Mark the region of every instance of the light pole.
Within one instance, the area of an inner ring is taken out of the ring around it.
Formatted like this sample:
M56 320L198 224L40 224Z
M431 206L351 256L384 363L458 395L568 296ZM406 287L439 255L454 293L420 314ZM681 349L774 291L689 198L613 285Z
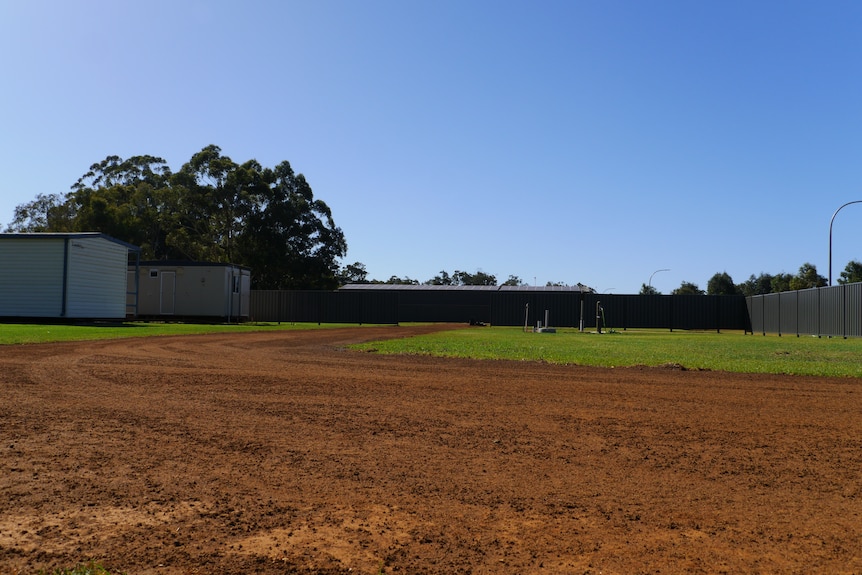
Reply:
M651 275L649 279L648 286L648 288L651 288L651 283L653 276L660 272L664 272L671 271L670 269L660 269L655 271L651 274Z
M832 287L832 229L835 218L839 211L845 207L849 205L858 203L862 203L862 200L858 200L845 203L841 206L834 212L830 221L829 232L829 281L828 285Z

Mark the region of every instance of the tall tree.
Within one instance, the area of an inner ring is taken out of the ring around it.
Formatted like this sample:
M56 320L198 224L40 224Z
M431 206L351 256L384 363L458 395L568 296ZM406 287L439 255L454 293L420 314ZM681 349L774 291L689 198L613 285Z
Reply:
M453 285L457 285L492 286L497 285L496 277L481 271L477 271L474 275L467 272L456 270L453 274Z
M334 288L339 284L337 260L345 255L347 247L343 232L334 224L331 211L323 201L314 198L310 187L302 174L295 174L287 161L269 170L252 160L240 165L221 153L217 146L206 146L174 174L162 159L154 156L136 156L125 160L115 155L95 164L74 185L67 195L38 196L33 202L18 207L9 231L99 231L141 247L145 259L182 259L240 264L251 268L255 288Z
M60 194L39 194L33 201L17 206L14 211L14 220L5 228L7 233L15 232L20 233L34 232L63 231L69 231L69 215L66 210L65 197Z
M782 272L772 277L771 284L771 293L779 293L791 290L791 282L794 278L791 274Z
M740 293L740 291L734 283L730 275L725 272L717 273L709 280L707 288L707 295L736 295Z
M363 263L359 262L354 262L356 263L344 265L339 272L339 285L354 284L362 284L369 283L367 277L368 275L366 267Z
M295 174L289 163L285 161L263 175L264 186L257 186L250 210L245 216L246 225L239 242L241 260L254 270L260 286L270 289L332 289L338 286L338 259L346 255L347 245L342 230L335 226L330 208L321 200L315 200L310 186L302 174Z
M425 282L429 285L452 285L453 281L452 277L445 270L441 270L435 277Z
M654 287L643 283L639 293L641 295L659 295L661 292Z
M393 285L419 285L419 280L412 279L407 276L403 278L399 278L398 276L392 275L387 281L382 283Z
M809 263L806 263L801 266L797 275L790 279L790 290L798 290L826 286L828 282L826 278L820 275L814 265Z
M235 244L243 226L243 219L250 209L249 191L246 187L249 169L260 171L260 167L253 161L242 169L227 156L223 156L218 146L210 145L195 154L172 179L172 184L177 190L178 208L175 212L170 240L188 259L221 262L235 262Z
M773 275L762 273L756 277L752 274L747 281L739 286L742 294L746 296L762 295L772 293L772 287Z
M837 280L839 284L844 284L862 282L862 262L851 260L840 274L840 278Z
M144 258L160 258L166 256L164 214L170 209L162 203L169 195L170 170L163 159L145 154L124 160L115 155L95 164L73 185L67 197L65 214L69 219L71 231L99 231L141 247Z
M674 295L704 295L704 291L700 289L698 285L690 282L683 281L679 288L675 289L672 293Z

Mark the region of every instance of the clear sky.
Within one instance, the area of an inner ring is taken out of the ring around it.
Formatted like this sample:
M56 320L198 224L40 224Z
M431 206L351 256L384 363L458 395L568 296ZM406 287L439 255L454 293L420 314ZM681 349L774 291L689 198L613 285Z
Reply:
M518 276L527 283L584 283L603 293L637 293L646 282L666 294L687 280L705 289L710 276L726 270L737 284L762 272L795 274L806 261L828 276L829 219L840 204L862 199L862 1L522 0L152 0L148 2L0 0L0 226L12 222L14 208L44 193L64 193L93 164L112 154L162 156L174 171L209 143L239 163L254 158L269 168L286 159L330 207L350 246L343 263L364 262L371 278L408 277L426 282L441 270ZM833 279L853 260L862 260L862 203L840 211L833 230Z

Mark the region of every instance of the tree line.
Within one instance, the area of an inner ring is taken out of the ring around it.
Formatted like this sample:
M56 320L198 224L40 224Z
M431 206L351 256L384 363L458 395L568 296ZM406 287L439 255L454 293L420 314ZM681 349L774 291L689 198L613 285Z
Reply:
M808 263L804 263L796 274L782 273L774 275L766 273L761 273L757 276L752 274L747 281L735 285L731 276L725 272L716 273L708 282L706 291L702 290L698 285L684 280L680 287L672 291L672 294L706 295L734 295L753 296L827 286L828 282L826 278L819 274L815 265ZM839 284L862 282L862 263L854 260L847 264L837 280ZM639 294L658 294L659 292L650 286L643 284Z
M219 146L209 145L194 155L175 173L162 158L144 155L124 159L113 155L94 165L63 194L39 194L33 201L17 206L6 232L101 232L141 248L143 260L186 260L236 264L252 268L253 289L333 289L348 283L372 283L409 285L498 286L497 276L480 271L473 273L457 270L451 273L444 270L424 282L407 277L392 276L385 281L370 279L362 262L340 266L339 261L348 252L344 232L335 225L329 206L315 197L308 182L285 161L270 169L253 159L240 164L222 154ZM759 274L738 285L725 271L711 277L705 290L686 280L672 294L753 295L825 286L828 281L808 262L795 274ZM862 281L862 262L851 261L837 280L840 284ZM499 285L527 285L517 275L511 275ZM640 294L659 294L653 286L643 284ZM563 282L548 282L546 286L560 286Z
M342 279L347 283L374 284L407 285L434 285L457 286L495 286L499 284L495 275L479 271L472 273L456 270L452 273L442 270L434 277L423 282L406 276L400 277L393 275L387 280L368 279L367 269L360 261L343 267ZM500 285L524 285L522 281L518 276L510 275L508 279Z
M736 285L731 276L725 272L717 273L708 281L706 291L693 282L683 281L680 286L672 291L672 295L738 295L749 296L827 286L827 279L818 273L814 264L804 263L796 274L781 273L774 275L763 272L757 276L752 274L745 282ZM341 280L346 283L410 285L448 285L459 286L482 285L526 285L517 275L510 275L506 281L498 284L496 276L479 271L474 274L457 270L450 274L444 270L424 282L408 277L391 276L388 280L369 279L365 266L359 262L343 267ZM837 280L839 284L862 282L862 263L854 260L850 262ZM661 295L659 291L651 285L642 284L639 295ZM547 282L545 286L564 286L563 282ZM579 283L578 286L587 291L596 291L589 287Z
M347 246L343 231L334 224L330 207L315 197L304 175L295 173L287 160L270 169L253 160L239 164L222 154L218 146L210 145L198 152L175 173L162 158L146 155L124 159L113 155L94 165L64 194L40 194L31 202L18 206L5 232L71 232L98 231L141 248L141 257L146 260L165 260L174 259L239 264L253 269L253 286L257 289L334 289L340 284L339 259L346 254Z

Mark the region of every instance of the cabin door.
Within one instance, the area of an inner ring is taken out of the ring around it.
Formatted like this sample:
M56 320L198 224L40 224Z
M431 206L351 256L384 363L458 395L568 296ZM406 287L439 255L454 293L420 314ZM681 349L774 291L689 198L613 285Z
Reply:
M160 313L163 315L173 315L175 311L176 272L170 271L162 271L160 274Z

